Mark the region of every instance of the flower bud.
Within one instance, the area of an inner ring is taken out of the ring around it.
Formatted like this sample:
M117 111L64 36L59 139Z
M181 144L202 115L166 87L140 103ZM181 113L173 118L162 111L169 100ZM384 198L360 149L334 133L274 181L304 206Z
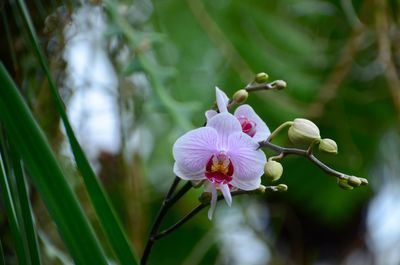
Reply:
M267 82L268 78L269 78L268 74L264 73L265 72L261 72L257 74L256 74L255 78L255 82L260 84L263 83Z
M248 97L248 93L245 89L241 89L236 92L235 93L232 98L233 100L233 102L237 103L235 104L240 104L244 103L247 99Z
M262 185L261 184L257 190L256 189L257 193L262 194L264 194L266 191L266 186Z
M209 192L203 192L198 199L201 202L199 203L206 204L210 203L212 196L213 195Z
M362 183L360 184L362 185L365 186L363 185L368 185L368 180L365 178L358 178L360 179Z
M357 187L361 185L362 184L362 180L360 178L353 176L349 176L348 180L347 181L350 186Z
M336 154L338 153L338 149L337 145L335 141L331 139L325 138L326 139L322 139L319 144L319 150L324 152L332 154Z
M289 128L288 133L289 140L295 145L298 146L308 146L315 141L319 140L321 139L320 134L320 132L318 128L314 123L309 120L300 118L296 118L293 122L292 126Z
M280 184L277 186L277 190L281 192L284 192L288 190L288 186L285 184Z
M343 179L338 179L338 183L339 187L340 187L345 190L353 190L353 186L349 185L347 180Z
M283 169L282 165L278 162L271 160L265 164L264 169L265 176L270 180L272 181L276 181L279 180L282 175L283 171Z
M285 88L286 88L287 84L285 81L281 80L278 80L274 81L272 85L274 89L281 90Z

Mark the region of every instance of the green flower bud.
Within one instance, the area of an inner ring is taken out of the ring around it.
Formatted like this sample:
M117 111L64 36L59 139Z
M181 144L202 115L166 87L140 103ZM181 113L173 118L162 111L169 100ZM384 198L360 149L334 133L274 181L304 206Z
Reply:
M336 154L338 153L338 149L337 145L335 141L331 139L325 138L326 139L322 139L319 144L319 150L324 152L332 154Z
M276 181L279 180L282 175L283 171L283 169L282 165L278 162L271 160L265 164L264 169L265 176L270 180L272 181Z
M365 178L358 178L360 179L362 183L360 184L362 185L365 186L363 185L368 185L369 184L367 179Z
M284 192L288 190L288 186L284 184L280 184L277 186L277 190L281 192Z
M261 184L257 190L256 190L258 194L261 194L265 193L266 189L266 186L262 185Z
M235 104L240 104L244 103L247 99L248 97L248 93L245 89L241 89L236 92L235 93L232 98L233 100L233 102L237 103Z
M286 88L287 84L285 81L281 80L278 80L274 81L272 85L274 89L281 90L285 88Z
M293 121L293 125L289 128L288 133L289 140L295 145L298 146L304 146L308 147L312 143L321 139L320 134L319 128L312 122L309 120L300 118L298 118Z
M209 192L203 192L198 199L201 202L199 203L206 204L210 203L212 196L213 195Z
M257 74L256 74L255 78L255 82L260 84L263 83L267 82L268 78L269 78L268 74L264 73L265 72L261 72Z
M362 184L362 180L360 178L353 176L349 176L348 181L347 179L348 184L354 187L358 187L359 186Z
M338 183L339 187L340 187L345 190L353 190L353 186L349 185L347 180L343 179L338 179Z

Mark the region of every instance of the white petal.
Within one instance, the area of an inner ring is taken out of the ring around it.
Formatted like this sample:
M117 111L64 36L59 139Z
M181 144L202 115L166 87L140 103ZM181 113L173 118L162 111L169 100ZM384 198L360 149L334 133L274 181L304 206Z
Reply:
M256 113L250 105L245 104L240 106L236 109L234 114L236 117L243 116L247 118L249 120L255 123L256 123L256 132L253 138L255 141L259 142L263 140L266 140L270 134L270 131L268 127L265 123Z
M173 147L173 156L176 162L175 168L177 169L177 173L181 173L180 178L184 174L192 176L197 176L202 169L204 171L207 163L211 157L216 151L218 138L218 132L213 128L207 127L203 127L188 132L179 138L178 138Z
M229 100L229 99L225 93L217 87L215 87L216 91L216 98L218 109L220 113L224 112L228 112L227 107Z
M252 181L262 176L264 172L264 166L266 162L266 156L262 151L258 149L259 145L249 135L242 133L234 133L229 138L229 149L227 153L232 161L234 169L234 178L237 179L237 183L241 183L241 187L245 187L246 181ZM254 186L252 183L248 186Z
M258 189L261 183L261 177L251 180L243 180L239 178L235 178L235 175L233 179L230 183L233 186L239 188L239 189L248 191Z
M184 180L201 180L206 178L205 175L205 170L204 168L197 171L190 171L183 169L181 169L177 163L174 163L173 171L175 175L179 177Z
M211 198L210 207L208 212L208 216L209 220L212 220L213 215L216 207L217 201L217 196L218 198L216 187L214 183L211 183L211 190L212 196Z
M208 119L209 120L213 117L218 114L218 112L214 110L209 110L205 112L205 115L208 123Z
M232 198L229 187L227 184L220 184L219 186L221 191L228 206L231 207L232 202Z
M206 126L209 127L214 128L218 133L218 140L217 147L219 151L224 150L227 148L229 136L234 133L242 132L242 129L239 120L231 114L227 112L223 112L225 113L220 113L216 115L208 121Z

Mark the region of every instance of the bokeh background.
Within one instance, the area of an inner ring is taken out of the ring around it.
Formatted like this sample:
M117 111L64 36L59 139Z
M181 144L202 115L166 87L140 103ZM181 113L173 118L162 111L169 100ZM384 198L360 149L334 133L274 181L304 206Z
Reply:
M312 0L251 1L229 0L164 0L106 1L109 8L105 9L103 1L82 1L34 0L27 3L32 17L77 135L112 200L137 253L141 255L152 222L165 194L174 178L173 171L172 145L179 135L204 123L204 113L215 101L214 87L218 86L230 95L252 81L256 72L267 72L271 80L284 79L288 85L284 91L267 91L252 93L248 101L272 130L284 122L299 117L311 119L319 126L322 136L335 139L340 149L337 157L317 153L319 158L337 170L368 179L371 185L350 191L340 189L335 180L301 157L288 157L283 161L284 174L280 182L289 186L288 192L265 196L241 196L234 199L232 209L220 202L212 222L208 221L205 210L174 233L156 243L148 264L224 264L251 265L274 264L367 264L400 265L400 184L399 180L400 158L400 84L399 80L400 54L399 0L332 1ZM78 175L44 75L39 69L14 1L1 1L0 58L12 74L60 160L93 223L97 223ZM38 194L31 186L31 195L45 264L70 264L71 260ZM163 227L174 223L196 206L201 189L190 191L169 213ZM11 265L15 259L7 220L3 210L0 214L0 233L5 253ZM283 133L275 142L281 145L290 145ZM264 179L264 185L272 185Z

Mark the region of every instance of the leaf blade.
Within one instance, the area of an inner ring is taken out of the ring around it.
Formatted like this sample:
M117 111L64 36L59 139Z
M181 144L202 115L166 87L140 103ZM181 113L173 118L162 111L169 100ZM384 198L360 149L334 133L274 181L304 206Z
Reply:
M23 99L4 66L0 63L0 82L3 86L0 90L0 121L8 133L11 142L23 159L32 177L32 181L40 193L50 213L58 227L60 233L77 264L107 264L105 256L81 207L80 206L76 197L69 186L61 169L43 133L34 119ZM79 234L79 238L75 237Z

